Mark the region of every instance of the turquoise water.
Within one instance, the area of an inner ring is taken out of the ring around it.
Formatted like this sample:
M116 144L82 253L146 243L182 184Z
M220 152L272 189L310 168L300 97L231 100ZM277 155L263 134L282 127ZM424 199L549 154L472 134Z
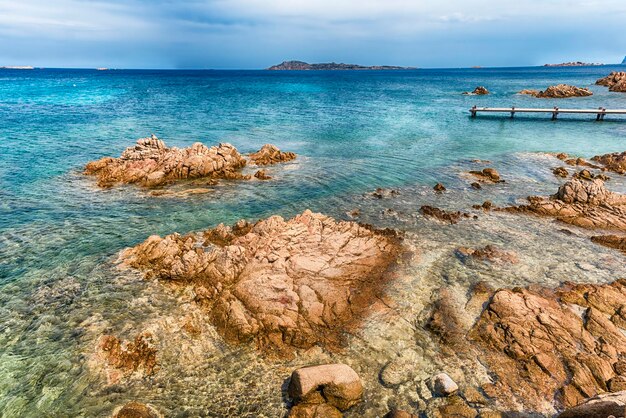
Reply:
M364 206L364 220L423 233L428 226L378 215L386 208L361 196L377 187L396 187L404 191L394 210L411 212L434 199L427 191L438 180L457 193L455 198L437 202L441 207L464 207L488 197L498 203L508 203L532 193L553 193L558 183L547 170L554 161L535 156L545 152L565 152L588 157L601 153L626 150L626 121L597 123L589 117L576 119L565 115L556 123L543 116L469 118L468 109L475 104L479 106L626 108L626 94L612 93L592 83L620 67L588 67L580 68L536 68L339 72L185 71L0 70L0 408L6 416L106 416L118 402L140 396L167 411L174 411L181 389L164 368L168 388L158 381L107 389L88 366L87 356L97 333L106 330L129 336L145 321L176 305L176 301L158 288L148 291L152 301L134 310L134 298L146 297L146 285L114 270L116 253L152 234L183 233L245 218L254 219L274 214L289 216L308 208L342 218L352 207ZM300 155L295 163L270 168L273 182L221 183L212 193L183 199L152 197L131 186L102 191L80 173L85 163L106 156L118 156L124 148L152 132L171 146L188 146L197 141L207 143L230 142L242 152L250 152L269 142ZM214 416L224 416L234 404L238 415L259 415L244 408L261 401L280 409L280 399L268 401L263 392L239 403L236 373L229 370L232 380L189 395L192 400L222 390L225 399L188 401L192 417L214 407ZM522 179L475 197L459 172L473 168L472 159L490 160L504 176ZM543 100L514 94L525 87L541 89L560 82L591 88L595 96L562 100ZM235 354L220 344L201 366L220 380L219 363ZM607 280L623 268L620 263L603 265L594 280ZM239 380L256 379L272 371L243 370ZM463 96L480 84L494 93L488 96ZM479 234L470 230L444 233L440 238L451 239L449 235ZM625 192L623 180L614 180L614 189ZM245 352L248 363L255 354ZM542 239L555 239L549 232Z

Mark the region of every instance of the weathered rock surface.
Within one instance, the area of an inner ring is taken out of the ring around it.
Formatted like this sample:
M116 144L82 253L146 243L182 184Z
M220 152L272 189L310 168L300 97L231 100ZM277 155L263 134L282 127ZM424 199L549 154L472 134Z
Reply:
M619 153L613 153L595 156L592 159L592 160L601 164L607 169L611 171L615 172L619 174L626 174L626 151Z
M580 404L559 414L557 418L607 418L611 416L617 418L622 417L626 417L626 390L614 393L597 395L584 401Z
M539 215L553 217L563 222L585 228L615 230L626 231L626 196L608 191L605 187L603 181L599 179L588 181L574 178L562 185L556 194L549 198L539 197L528 197L530 204L502 209L513 212L529 212Z
M168 148L163 141L152 135L152 137L139 139L134 147L127 148L119 158L106 157L96 161L88 163L85 168L85 174L96 176L100 187L110 187L120 184L136 184L146 187L160 187L180 180L201 178L216 179L250 179L249 175L242 174L241 170L248 162L231 144L223 143L216 146L208 147L198 142L187 148L181 149L174 147ZM249 156L255 163L263 165L292 160L296 154L282 152L272 145L265 145L260 151Z
M470 171L469 173L478 178L480 181L496 183L503 182L497 170L490 168L486 168L481 171Z
M309 348L317 343L332 348L340 344L345 331L357 326L371 304L383 293L386 273L400 252L399 239L393 231L375 229L352 222L337 222L333 218L307 211L287 221L276 215L252 225L242 220L232 227L219 226L201 233L185 235L174 234L164 237L152 236L143 243L122 253L123 265L138 269L148 278L155 278L194 288L197 302L207 309L209 318L226 340L232 342L255 342L259 348L271 348L277 353L289 354L296 348Z
M119 184L137 184L147 187L161 186L177 180L205 177L218 178L243 178L239 171L247 162L231 144L222 144L210 148L200 143L193 144L190 148L180 149L175 147L171 148L167 147L164 142L153 135L152 137L139 139L134 147L127 148L119 158L106 157L100 160L91 162L85 166L85 174L96 176L100 187L109 187Z
M621 279L611 284L598 285L566 283L554 290L536 286L525 288L503 289L496 291L469 334L469 338L483 350L484 361L494 375L494 382L483 386L484 392L505 407L518 408L520 403L527 411L548 412L553 402L559 407L573 407L584 399L609 390L609 382L624 372L622 365L626 352L626 281Z
M555 167L552 171L555 176L563 178L567 178L569 175L569 173L566 168L562 167L557 167L556 169Z
M249 156L252 162L253 162L257 165L270 165L283 162L287 162L296 159L296 154L292 152L284 152L275 146L271 144L264 144L260 150L255 153L250 154Z
M560 84L555 86L551 86L542 91L530 90L523 90L518 93L531 95L538 98L561 98L578 97L591 96L593 93L587 88L581 88L574 86L564 84Z
M604 86L609 87L609 91L618 92L626 92L626 72L611 72L608 76L600 79L596 81L596 84Z
M467 95L486 95L490 94L490 93L487 88L486 88L483 86L478 86L471 92L465 92L462 94Z
M351 368L344 364L327 364L323 365L306 367L294 371L291 376L288 388L288 396L297 404L290 413L290 417L318 416L310 412L319 413L320 405L327 405L323 408L331 407L340 411L344 411L360 402L363 395L363 385L357 373Z
M114 412L113 418L160 418L163 416L157 411L152 406L137 402L129 402Z
M260 180L270 180L272 177L267 174L266 170L258 170L254 175L254 177Z
M383 418L419 418L418 415L413 414L405 411L403 410L394 409L387 413Z
M93 359L97 366L103 370L107 378L108 384L113 384L137 372L144 376L150 376L156 371L157 363L157 350L154 343L152 333L145 332L136 336L134 340L130 341L122 341L118 338L112 335L104 335L98 340L95 355Z
M444 185L440 183L437 183L433 188L433 190L440 193L446 191L446 189Z

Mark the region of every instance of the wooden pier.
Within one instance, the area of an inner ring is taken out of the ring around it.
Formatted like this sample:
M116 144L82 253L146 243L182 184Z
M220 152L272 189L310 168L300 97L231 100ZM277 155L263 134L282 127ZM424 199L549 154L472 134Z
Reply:
M513 118L516 113L544 113L552 115L552 120L556 120L559 114L591 114L596 115L596 121L603 121L606 115L626 115L626 109L617 109L611 110L600 107L597 109L562 109L558 107L550 108L518 108L514 107L506 108L494 108L473 106L470 110L471 116L474 119L479 112L492 113L510 113L510 117Z

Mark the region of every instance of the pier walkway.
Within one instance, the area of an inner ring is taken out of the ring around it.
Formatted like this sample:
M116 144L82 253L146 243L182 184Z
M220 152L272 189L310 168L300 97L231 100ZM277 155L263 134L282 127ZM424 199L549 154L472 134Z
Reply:
M510 117L514 117L515 113L544 113L552 115L552 120L556 120L559 114L591 114L596 115L596 121L603 121L606 115L626 115L626 109L614 109L612 110L601 107L597 109L568 109L556 107L552 108L518 108L514 107L506 108L494 108L473 106L470 110L471 116L474 119L479 112L492 113L510 113Z

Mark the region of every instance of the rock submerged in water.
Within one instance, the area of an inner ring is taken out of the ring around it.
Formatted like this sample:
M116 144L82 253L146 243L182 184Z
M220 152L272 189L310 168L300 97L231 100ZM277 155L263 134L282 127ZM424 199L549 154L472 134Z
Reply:
M442 397L450 396L458 391L458 385L445 373L439 373L431 378L430 383L431 389L434 395Z
M518 93L520 94L524 94L533 96L539 98L560 98L581 97L590 96L594 94L587 88L582 88L574 86L564 84L560 84L555 86L551 86L542 91L534 90L523 90Z
M119 158L106 157L96 161L88 163L85 168L85 174L96 176L100 187L110 187L120 184L137 184L141 186L150 188L163 186L180 180L201 178L222 179L250 179L249 175L242 174L241 169L248 163L233 145L223 143L216 146L208 147L198 142L187 148L167 147L163 141L152 135L152 137L139 139L134 147L127 148ZM295 154L282 152L272 145L266 145L258 153L252 154L251 158L259 164L270 164L280 161L286 161L295 158Z
M105 335L101 337L97 343L96 352L93 361L95 367L103 370L107 378L108 384L114 384L136 372L144 376L150 376L156 371L157 363L157 350L154 343L152 333L145 332L136 336L134 340L130 341L123 341L112 335Z
M481 181L486 182L498 183L505 182L501 178L497 170L493 168L486 168L480 171L470 171L469 173L476 177Z
M393 231L379 230L353 222L339 221L308 210L288 221L276 215L252 225L242 220L232 227L219 226L201 233L184 235L174 234L164 237L152 236L143 243L124 251L121 256L123 265L141 270L146 276L193 288L197 302L206 308L210 320L227 341L235 343L255 342L258 348L289 356L297 348L307 349L318 343L330 349L340 345L346 330L357 325L383 291L388 271L401 251L400 238Z
M619 153L613 153L595 156L592 159L592 160L601 164L608 170L612 171L619 174L626 174L626 151Z
M452 211L446 211L432 206L424 205L420 207L420 212L425 216L430 218L434 218L445 223L456 224L463 217L469 217L469 215L465 213L461 213L460 211L450 212Z
M609 91L616 92L626 92L626 72L612 72L607 76L596 81L595 85L600 85L608 87Z
M487 88L486 88L483 86L478 86L471 92L465 92L462 94L467 95L486 95L490 94L490 93Z
M519 259L515 253L511 251L506 251L494 245L488 245L484 247L475 249L464 247L459 247L455 252L460 259L465 262L471 259L473 260L486 261L493 263L500 264L507 263L514 264L518 263Z
M129 402L114 412L112 418L162 418L162 415L154 408L152 406L137 402Z
M290 412L289 417L293 418L308 417L339 417L343 415L338 411L344 411L361 402L363 395L363 385L357 373L350 367L344 364L328 364L322 365L305 367L294 371L291 376L288 387L288 395L294 401L295 405Z
M559 414L556 418L607 418L612 416L615 418L626 417L626 390L614 393L601 394L585 400L580 404Z

